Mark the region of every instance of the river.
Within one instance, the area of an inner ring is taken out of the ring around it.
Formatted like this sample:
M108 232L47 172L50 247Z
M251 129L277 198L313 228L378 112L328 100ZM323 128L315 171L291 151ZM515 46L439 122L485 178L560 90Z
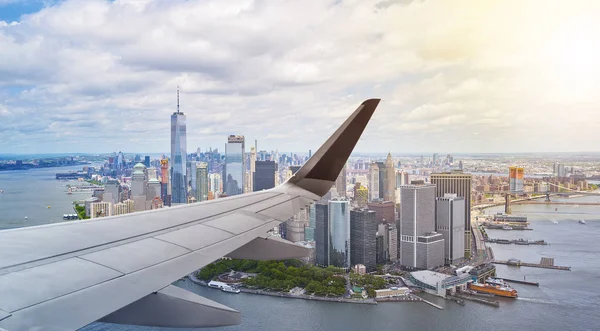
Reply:
M381 303L377 305L362 305L290 299L248 294L232 294L195 285L189 281L179 281L174 284L236 309L242 313L242 325L204 330L238 331L245 330L446 330L450 331L481 330L600 330L600 316L597 311L600 304L600 206L576 206L513 205L513 214L527 214L535 231L518 231L488 230L490 237L503 238L545 239L551 245L545 246L492 245L497 259L515 257L527 262L539 262L541 257L554 257L557 265L572 266L572 271L497 266L499 276L540 282L540 287L514 284L520 296L517 300L500 298L501 308L496 308L471 302L463 306L430 295L426 298L446 308L439 310L423 303ZM62 214L71 212L73 196L64 195L64 182L56 181L52 175L59 170L38 169L22 172L0 172L0 188L6 191L0 198L0 228L10 228L62 221ZM157 331L166 329L94 323L82 329L88 331L116 330L121 331ZM600 196L564 199L570 201L600 201ZM488 213L501 211L502 207L488 209ZM577 224L579 219L586 219L587 225ZM559 224L551 223L554 218Z

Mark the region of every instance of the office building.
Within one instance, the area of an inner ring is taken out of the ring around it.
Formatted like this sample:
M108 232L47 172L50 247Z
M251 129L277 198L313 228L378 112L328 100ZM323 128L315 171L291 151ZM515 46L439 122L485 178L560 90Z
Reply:
M342 199L335 199L330 201L329 202L329 214L328 221L329 225L328 232L329 239L328 252L328 265L347 269L351 267L350 228L350 210L349 201Z
M133 198L135 211L142 211L146 209L146 193L147 186L145 170L147 168L141 163L139 163L134 166L132 175L131 186L131 200Z
M196 162L194 161L187 161L186 164L187 164L186 169L186 178L188 182L186 184L186 188L188 191L188 197L192 197L196 198L196 183L197 185L196 176Z
M316 256L316 261L317 265L324 266L328 266L329 235L328 231L329 227L329 208L328 204L314 203L315 211L315 232Z
M335 182L335 186L339 197L344 198L348 197L347 196L347 177L346 165L344 165L344 166L340 172Z
M511 194L518 194L523 193L524 189L524 167L510 166L509 169L509 190Z
M146 197L145 206L145 210L155 209L162 208L163 203L160 197L161 191L161 185L157 178L152 178L147 180Z
M362 209L358 210L350 210L350 245L351 265L362 264L367 268L367 271L375 271L377 263L376 258L376 241L378 229L377 223L375 219L375 212L367 209Z
M144 158L144 162L143 164L148 168L150 168L150 156L145 156Z
M388 224L389 230L389 234L388 257L390 262L394 262L398 260L398 232L397 228L395 224Z
M371 202L367 204L368 209L375 211L376 217L377 222L395 223L396 219L395 214L395 206L394 202L388 201L378 201L376 202Z
M209 174L209 189L213 194L214 196L218 196L219 194L223 192L222 183L222 179L221 174L217 173L213 173Z
M388 153L385 164L385 170L383 180L383 197L384 201L390 201L394 202L395 200L396 178L396 174L394 164L390 153ZM381 174L382 173L380 168L380 180L382 180Z
M377 262L379 264L383 264L388 262L389 258L389 244L390 246L389 239L390 239L389 235L389 231L390 227L389 224L383 223L377 223L377 236L381 238L381 242L380 247L378 250L380 257Z
M208 164L204 162L200 162L196 164L195 174L196 173L195 179L196 181L196 195L195 197L197 202L208 200L209 184L208 171Z
M296 242L305 241L305 229L309 224L309 209L304 209L285 222L286 228L285 234L288 241Z
M232 196L244 193L243 189L245 181L246 168L245 163L245 140L243 135L229 135L227 143L225 147L225 162L223 168L223 179L224 191L228 196Z
M254 178L256 167L255 169L255 164L257 160L257 152L255 147L251 145L250 152L250 158L249 163L250 161L250 165L249 178L250 176L249 182L250 182L252 186L249 191L254 191Z
M384 240L385 240L384 236L383 236L378 233L377 232L376 239L376 263L379 264L385 264L387 260L385 254L385 247Z
M118 203L114 204L113 209L113 216L125 214L134 212L134 201L129 199Z
M463 173L459 171L457 172L449 172L432 174L430 177L431 183L436 186L436 197L444 197L446 193L455 194L459 197L463 197L465 202L465 238L464 242L465 252L465 257L471 257L471 228L470 224L471 216L471 199L472 179L472 175Z
M277 172L277 163L274 161L256 161L255 167L254 180L253 186L255 191L259 191L269 189L275 187L276 180L275 179Z
M445 264L456 264L464 261L464 234L465 212L464 207L465 201L463 197L459 197L455 194L446 194L445 196L436 198L436 232L442 234L445 246L444 253Z
M177 91L177 111L171 115L171 196L171 202L177 204L187 203L187 183L188 181L186 177L187 144L186 131L186 117L184 113L180 112L179 105L179 88Z
M368 184L369 202L379 200L379 183L380 179L379 168L377 164L378 163L371 163L369 167L369 179Z
M103 197L103 201L108 202L109 202L114 205L115 204L120 202L121 200L122 188L118 180L111 179L106 182L104 189Z
M400 217L398 222L400 262L402 266L414 269L428 269L434 267L444 265L444 240L442 235L435 232L435 200L436 186L428 184L401 186L402 196L400 211Z
M368 190L366 187L362 186L362 182L356 182L355 186L354 187L354 203L355 203L357 207L362 208L366 207L368 202Z
M169 206L171 205L171 197L169 191L169 163L168 159L162 159L160 160L161 168L161 198L164 204L164 205Z
M309 206L308 211L308 224L304 229L304 235L305 241L310 242L315 241L315 233L316 213L316 209L315 204L313 204Z

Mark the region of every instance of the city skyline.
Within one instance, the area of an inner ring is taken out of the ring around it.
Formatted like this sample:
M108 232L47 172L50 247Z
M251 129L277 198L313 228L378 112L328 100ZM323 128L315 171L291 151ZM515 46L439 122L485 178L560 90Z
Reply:
M239 2L229 4L206 2L137 2L71 1L22 3L10 1L0 3L0 70L4 73L0 79L0 149L5 153L78 152L103 152L126 149L131 144L148 153L168 150L168 125L163 118L174 111L173 91L178 84L182 89L182 110L188 115L189 146L223 148L227 135L235 133L260 141L259 149L305 151L328 137L335 122L341 122L356 102L371 97L383 98L380 109L355 151L430 153L438 151L461 152L508 152L595 151L599 150L587 133L599 124L593 106L600 100L597 81L598 25L591 15L600 4L589 0L578 4L535 2L528 6L507 2L486 5L475 1L458 0L441 2L400 1L347 3L297 2L282 4ZM63 20L84 12L90 19ZM511 13L512 24L506 26L502 13ZM201 24L187 24L192 18ZM470 35L463 31L480 31ZM426 23L435 20L435 27Z

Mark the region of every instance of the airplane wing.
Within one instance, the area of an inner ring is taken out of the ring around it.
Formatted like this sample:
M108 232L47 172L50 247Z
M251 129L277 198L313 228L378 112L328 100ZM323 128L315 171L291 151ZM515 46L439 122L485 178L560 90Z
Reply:
M303 247L266 235L268 231L299 212L324 195L332 186L378 104L378 98L364 101L357 109L291 179L273 189L198 203L91 220L63 223L0 231L0 330L75 330L97 320L115 323L168 327L204 327L236 324L240 322L240 312L169 284L224 256L253 259L281 259L305 256L306 251Z

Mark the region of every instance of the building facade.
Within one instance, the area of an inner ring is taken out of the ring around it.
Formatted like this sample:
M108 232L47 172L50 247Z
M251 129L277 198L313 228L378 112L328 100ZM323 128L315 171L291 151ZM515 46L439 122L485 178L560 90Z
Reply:
M253 186L255 191L259 191L274 188L276 180L275 180L277 173L277 163L274 161L256 161L255 164L254 181Z
M200 162L196 164L195 173L196 171L196 201L201 202L199 201L204 201L208 200L209 185L208 170L208 164L204 162Z
M455 264L464 261L464 227L465 219L464 206L465 202L463 197L459 197L455 194L446 194L445 196L436 198L436 231L442 235L444 239L444 256L445 264Z
M328 204L323 204L317 203L314 205L315 209L315 239L316 261L317 265L324 266L328 266L329 261L328 257L329 245L329 235L328 231L329 227L329 208Z
M444 197L446 193L455 194L459 197L463 197L465 202L465 237L464 241L465 253L466 258L471 256L471 227L470 223L471 219L471 201L472 179L472 175L459 172L447 172L441 173L432 174L430 178L432 184L436 185L436 197Z
M171 181L172 193L171 202L180 204L187 202L187 180L186 171L187 149L186 126L186 117L184 113L179 111L179 89L177 95L177 111L171 115Z
M223 167L223 173L224 191L228 196L232 196L244 193L243 189L245 181L246 168L245 163L245 140L243 135L229 135L225 150L225 163Z
M351 265L362 264L367 268L367 271L375 271L377 263L376 258L377 253L376 246L376 241L378 229L377 223L375 217L375 212L367 209L363 209L359 210L350 210L350 241Z
M348 269L351 267L350 227L350 210L349 201L344 199L336 199L329 201L329 223L328 234L329 238L328 253L328 266L333 266Z
M347 196L347 176L346 165L344 165L337 178L335 184L336 189L339 197L346 198Z
M369 197L369 202L379 200L379 183L380 179L379 168L377 164L375 163L371 163L369 167L368 189Z
M395 206L394 202L390 201L380 201L376 202L372 202L368 203L368 209L375 211L376 215L376 220L379 222L383 222L391 224L395 223L396 219L395 214Z

